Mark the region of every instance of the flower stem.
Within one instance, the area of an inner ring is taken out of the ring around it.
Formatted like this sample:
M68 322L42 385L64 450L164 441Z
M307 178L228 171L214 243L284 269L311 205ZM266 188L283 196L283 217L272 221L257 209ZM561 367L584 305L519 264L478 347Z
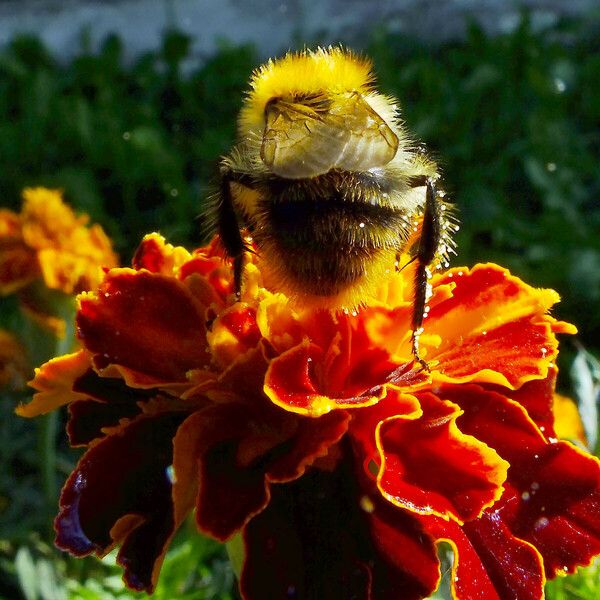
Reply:
M58 412L53 412L41 417L38 421L38 429L37 434L39 465L43 492L45 513L54 514L57 498L56 465L57 461L56 446L56 440L58 428Z
M40 290L32 289L31 293L40 300L41 314L46 314L65 320L65 330L63 335L58 337L54 331L40 324L39 320L33 319L24 312L25 318L23 324L23 338L33 365L39 365L56 356L60 356L73 350L75 338L75 326L74 322L75 306L75 299L67 295L43 288ZM54 411L37 419L37 460L44 504L43 509L46 523L54 513L56 508L58 494L57 477L57 449L59 422L60 418L58 412Z

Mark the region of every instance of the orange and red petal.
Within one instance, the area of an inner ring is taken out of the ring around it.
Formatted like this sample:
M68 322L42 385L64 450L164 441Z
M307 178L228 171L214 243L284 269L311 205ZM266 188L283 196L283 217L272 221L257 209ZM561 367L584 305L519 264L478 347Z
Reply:
M429 393L422 393L417 396L424 415L417 419L393 416L381 422L377 434L377 442L381 459L381 466L378 477L379 489L388 500L400 507L422 514L433 514L461 522L477 518L485 508L493 504L501 496L509 465L490 447L476 438L461 431L455 423L461 411L456 404L444 401Z
M34 394L32 401L27 404L19 405L16 409L17 414L24 417L33 417L48 413L57 408L79 399L85 399L86 395L73 391L73 384L80 377L87 373L91 366L90 355L86 352L82 350L77 352L52 359L36 370L34 379L28 384L38 392Z
M425 337L430 334L439 335L440 345L427 348L426 359L435 365L433 379L442 382L464 383L471 381L503 385L515 389L527 381L538 378L545 378L557 352L556 332L573 332L574 328L566 326L545 315L551 306L558 301L558 295L553 290L538 290L527 285L497 265L487 264L468 269L454 269L434 278L431 284L435 287L455 283L451 298L432 306L425 323Z
M140 418L130 423L117 434L104 438L85 453L63 488L60 500L60 511L55 521L57 546L77 556L93 554L103 557L115 544L121 547L116 561L125 568L124 579L128 586L139 591L153 592L162 560L175 530L179 525L174 519L170 480L168 469L172 462L172 439L184 416L177 413L166 413L158 416Z
M319 346L307 340L301 344L283 353L272 361L266 374L264 391L274 403L289 411L312 416L318 416L338 408L358 408L374 404L385 395L384 385L386 376L398 366L391 362L385 352L373 349L368 359L363 356L362 360L349 368L348 364L339 367L345 375L344 383L339 381L340 375L336 375L337 381L330 381L328 375L334 373L334 366L341 360L339 355L325 351Z
M394 386L388 386L386 396L376 404L350 413L352 417L349 432L355 451L363 463L365 472L373 474L374 470L379 468L381 461L377 443L377 438L376 434L379 423L393 417L397 418L401 417L408 420L420 418L423 414L420 403L414 395L401 393L403 392Z
M152 233L145 236L137 249L132 261L132 265L135 270L147 270L154 273L159 273L165 275L174 275L181 266L191 258L190 252L181 247L172 245L166 242L162 236L156 233Z
M547 576L552 577L558 573L573 572L577 566L589 564L593 557L600 553L600 464L598 459L583 452L567 442L558 442L553 438L547 440L520 405L496 393L483 391L475 386L466 386L443 393L464 408L464 413L459 422L461 429L479 438L491 446L511 464L505 494L494 507L497 518L501 518L515 536L532 543L542 555Z
M437 361L432 376L435 383L464 383L473 382L495 384L516 389L528 381L546 378L556 353L557 342L550 323L542 321L534 323L531 317L525 317L520 320L500 325L492 330L462 339L460 343L451 345L441 351L433 351L427 360Z
M80 296L77 318L78 335L82 343L94 356L95 367L101 368L116 364L147 375L149 380L157 382L186 382L186 371L208 364L210 357L206 351L205 322L202 305L197 303L185 285L174 278L143 271L138 272L128 269L114 269L107 274L97 293Z
M241 574L240 587L244 600L259 600L265 598L318 598L322 600L337 600L341 598L356 598L362 600L416 600L429 596L436 587L439 580L439 566L433 542L420 525L408 515L374 496L375 506L360 503L360 493L350 465L344 462L333 472L323 472L313 468L302 478L292 483L273 487L272 499L267 508L247 525L244 531L246 558Z

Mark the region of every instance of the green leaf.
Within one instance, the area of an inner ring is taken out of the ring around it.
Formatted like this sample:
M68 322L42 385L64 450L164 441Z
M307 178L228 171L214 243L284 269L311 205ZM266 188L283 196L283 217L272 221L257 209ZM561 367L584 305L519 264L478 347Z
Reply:
M38 584L38 575L35 563L29 550L24 547L20 547L16 554L15 561L15 567L19 583L26 600L40 600Z
M591 354L581 347L578 351L570 371L574 391L589 447L595 450L598 442L598 403L600 399L600 362Z

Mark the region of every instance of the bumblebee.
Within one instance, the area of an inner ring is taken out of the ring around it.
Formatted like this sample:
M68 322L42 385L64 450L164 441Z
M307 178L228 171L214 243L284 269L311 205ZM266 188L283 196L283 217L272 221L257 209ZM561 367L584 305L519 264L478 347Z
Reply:
M220 167L221 180L219 191L211 201L211 220L229 257L233 259L236 294L241 291L245 257L250 249L241 231L251 234L255 249L269 266L270 285L294 299L322 308L353 310L366 303L386 271L397 266L400 254L408 252L409 239L420 221L420 235L412 250L412 260L417 261L413 318L413 354L426 368L426 363L419 358L418 339L426 309L431 264L443 264L454 247L450 235L455 226L438 184L439 176L436 165L417 144L411 141L401 122L395 99L376 92L371 62L337 46L287 54L283 59L268 62L253 73L249 90L239 117L237 142L229 155L223 158Z

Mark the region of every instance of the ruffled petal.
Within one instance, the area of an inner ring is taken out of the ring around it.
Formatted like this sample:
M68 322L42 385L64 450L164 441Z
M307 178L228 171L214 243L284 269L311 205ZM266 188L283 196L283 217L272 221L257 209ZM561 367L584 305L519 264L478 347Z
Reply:
M567 442L559 442L554 438L546 439L520 405L498 394L484 391L473 386L466 386L445 395L460 403L465 412L459 423L460 427L494 447L511 465L506 493L494 509L516 536L533 544L542 555L547 576L552 577L558 573L573 572L577 566L589 564L594 556L600 553L600 462L594 457L583 452Z
M144 403L157 394L157 390L144 390L130 387L120 378L101 377L90 368L86 373L76 379L73 384L73 391L85 395L85 399L75 400L69 404L69 418L66 429L71 446L79 446L86 445L98 438L103 437L107 428L113 428L138 415L142 410L140 403Z
M396 505L421 514L431 514L453 519L460 523L478 517L485 508L493 504L501 496L509 465L491 448L476 438L461 432L455 421L461 413L459 407L450 402L440 401L434 394L424 393L417 395L424 414L420 419L407 419L402 416L391 417L380 423L377 434L381 463L378 479L379 488L385 497Z
M16 409L17 414L24 417L33 417L48 413L57 408L79 399L85 399L86 395L73 390L73 383L87 372L91 366L90 356L84 351L77 352L53 359L36 369L34 379L28 384L37 391L32 400L29 404L19 405Z
M367 406L374 404L385 395L383 387L379 387L374 394L368 393L371 386L367 383L362 389L347 390L347 395L338 398L334 394L328 395L320 368L325 360L324 351L318 346L307 341L301 345L291 349L273 360L267 373L264 390L268 397L276 404L290 411L313 416L317 416L328 413L335 408L355 408Z
M199 481L196 516L199 528L219 540L228 539L264 508L270 499L270 483L290 481L299 477L315 459L326 454L329 447L337 442L347 429L348 415L341 411L316 419L302 418L275 408L264 402L262 409L258 400L255 405L234 403L212 406L191 415L181 427L175 446L174 468L177 481L185 489L192 488L194 478Z
M556 385L557 369L554 365L548 369L548 376L544 379L539 379L530 381L524 384L518 390L510 390L495 388L491 389L505 395L522 406L531 420L536 424L540 431L544 434L546 438L555 437L554 428L554 415L553 411L554 393Z
M77 556L92 554L103 556L115 545L122 545L116 561L125 568L124 580L130 588L152 592L169 542L179 524L174 519L168 468L172 461L172 439L183 418L182 414L168 413L157 416L141 418L131 423L116 435L105 438L87 451L65 484L60 499L60 511L55 522L57 546Z
M414 395L402 393L400 389L393 386L387 386L385 398L373 406L351 412L352 418L349 432L355 451L364 465L365 472L372 475L378 472L381 462L380 453L378 448L377 431L380 423L392 417L397 418L401 417L407 420L419 419L423 414L420 403Z
M109 272L96 294L85 294L80 297L77 317L78 335L85 347L94 354L94 361L97 368L103 368L111 364L117 364L147 375L150 381L159 382L186 381L186 371L208 364L210 357L206 350L205 325L202 306L196 302L184 284L172 278L143 271L137 272L127 269L114 269Z
M147 270L154 273L159 273L165 275L173 275L185 262L190 260L191 256L189 252L180 246L175 247L167 243L163 237L156 233L152 233L145 236L137 249L132 261L133 268L137 270Z
M539 290L532 288L497 265L487 264L468 269L452 269L433 279L432 286L439 286L455 282L451 298L432 306L425 322L425 335L437 334L440 341L438 347L427 347L426 359L434 365L433 381L463 383L472 381L502 385L515 389L531 379L545 379L557 353L556 331L574 333L575 329L544 315L552 305L560 299L554 290Z
M501 520L494 513L486 511L479 519L473 520L461 527L452 521L446 521L436 517L422 517L421 519L426 531L438 541L448 541L454 549L454 558L451 583L453 591L453 597L471 600L534 600L543 598L543 590L545 581L543 567L540 555L532 545L515 537Z

